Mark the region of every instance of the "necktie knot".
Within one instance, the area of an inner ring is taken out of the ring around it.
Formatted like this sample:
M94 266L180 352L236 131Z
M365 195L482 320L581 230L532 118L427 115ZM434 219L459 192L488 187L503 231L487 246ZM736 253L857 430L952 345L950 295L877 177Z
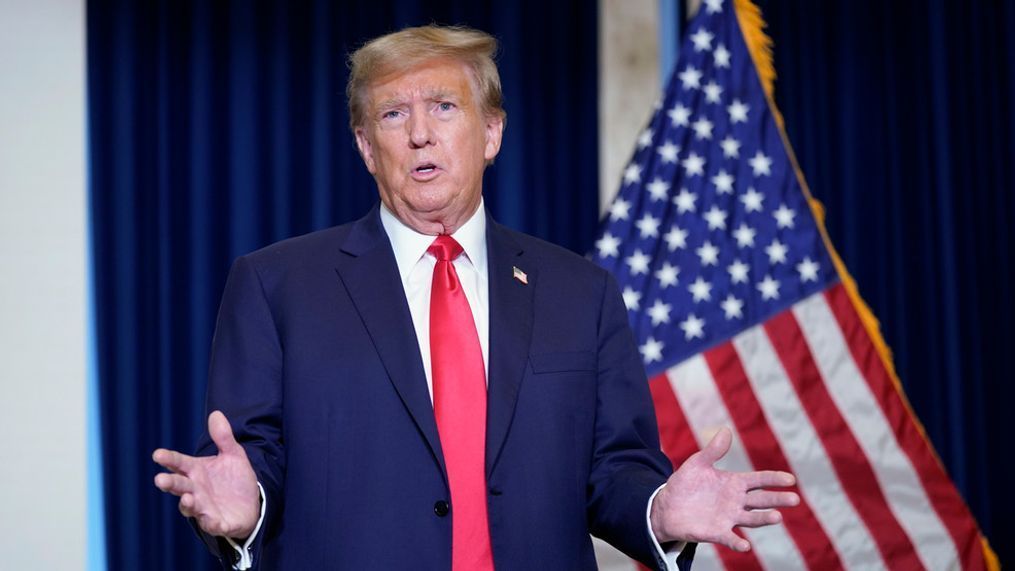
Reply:
M452 261L458 257L463 251L462 246L453 238L449 235L438 235L428 249L431 254L435 256L438 261Z

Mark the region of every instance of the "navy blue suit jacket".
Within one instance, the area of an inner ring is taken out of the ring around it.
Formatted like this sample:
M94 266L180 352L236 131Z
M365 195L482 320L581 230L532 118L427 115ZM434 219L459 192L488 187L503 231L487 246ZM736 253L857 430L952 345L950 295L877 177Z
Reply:
M376 208L356 222L274 244L235 261L226 285L214 338L207 407L226 413L265 490L268 507L264 526L254 546L255 564L261 569L450 569L452 505L446 514L439 503L450 500L445 467L418 345L393 253ZM498 570L596 568L589 531L652 567L658 566L644 516L649 497L672 470L659 448L657 429L645 375L618 288L608 272L566 250L487 221L489 267L489 352L487 449L488 506L493 555ZM198 454L215 454L215 446L204 435ZM513 266L527 273L527 285L513 277Z

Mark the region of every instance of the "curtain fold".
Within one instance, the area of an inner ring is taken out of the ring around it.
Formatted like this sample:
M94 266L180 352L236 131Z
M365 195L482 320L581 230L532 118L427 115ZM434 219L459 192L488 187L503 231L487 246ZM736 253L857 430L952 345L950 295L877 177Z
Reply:
M377 199L375 185L356 152L348 126L344 94L347 54L370 38L409 25L434 22L472 25L496 35L501 43L500 61L508 121L502 153L485 178L486 204L499 221L584 253L590 246L597 223L597 134L596 9L585 2L504 2L457 0L424 3L392 0L348 3L319 0L243 2L92 0L87 3L90 176L98 366L105 481L108 562L111 569L211 569L213 563L177 511L175 501L154 489L151 451L160 445L190 452L202 425L208 354L219 297L232 259L269 243L360 217Z

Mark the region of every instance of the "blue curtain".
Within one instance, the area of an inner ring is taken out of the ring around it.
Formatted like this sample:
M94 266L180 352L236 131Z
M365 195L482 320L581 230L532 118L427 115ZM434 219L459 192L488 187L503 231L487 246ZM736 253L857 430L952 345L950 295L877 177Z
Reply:
M776 100L786 119L786 127L814 195L827 206L829 233L881 323L910 401L947 468L1003 562L1015 563L1015 528L1012 448L1008 439L1015 431L1010 408L1015 401L1011 356L1014 345L1015 304L1012 300L1015 204L1015 6L1012 2L924 0L825 2L759 0L775 46Z
M93 231L97 348L109 567L113 569L212 569L212 562L177 511L175 501L154 489L151 453L158 445L191 451L201 426L208 352L219 297L231 259L274 241L357 218L376 201L376 189L351 143L344 97L347 54L369 38L405 26L434 22L470 25L491 32L502 41L500 62L508 115L504 146L496 165L488 170L484 186L487 206L501 222L584 253L590 247L597 224L597 119L596 6L580 0L500 2L478 0L338 2L327 0L206 1L202 0L91 0L87 7L91 227Z

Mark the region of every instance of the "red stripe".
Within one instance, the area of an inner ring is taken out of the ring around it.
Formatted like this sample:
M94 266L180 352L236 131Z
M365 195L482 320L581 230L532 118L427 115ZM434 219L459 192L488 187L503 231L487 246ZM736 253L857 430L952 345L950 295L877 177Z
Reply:
M695 437L674 394L668 379L665 374L661 374L650 380L650 389L656 412L662 450L669 458L675 469L679 466L691 455L699 450Z
M966 505L935 455L930 444L917 426L904 401L842 285L838 285L825 292L826 299L842 331L853 357L882 408L883 413L894 430L896 439L911 461L934 509L953 539L964 569L984 569L986 565L977 526Z
M755 396L733 344L726 342L704 353L719 392L732 418L748 456L756 469L791 471L789 464L764 416L762 409ZM803 495L799 507L781 510L787 531L796 544L808 568L827 570L843 569L843 565L832 543Z
M658 418L660 437L663 450L676 468L692 454L698 451L699 447L692 430L687 422L686 417L674 393L668 378L664 373L650 380L650 387ZM745 553L736 552L721 546L716 546L716 551L726 569L763 570L753 551Z
M890 568L923 569L923 565L908 536L891 511L868 459L831 396L793 313L787 310L770 319L764 326L770 340L784 367L805 411L816 431L845 492L868 529L885 562Z

